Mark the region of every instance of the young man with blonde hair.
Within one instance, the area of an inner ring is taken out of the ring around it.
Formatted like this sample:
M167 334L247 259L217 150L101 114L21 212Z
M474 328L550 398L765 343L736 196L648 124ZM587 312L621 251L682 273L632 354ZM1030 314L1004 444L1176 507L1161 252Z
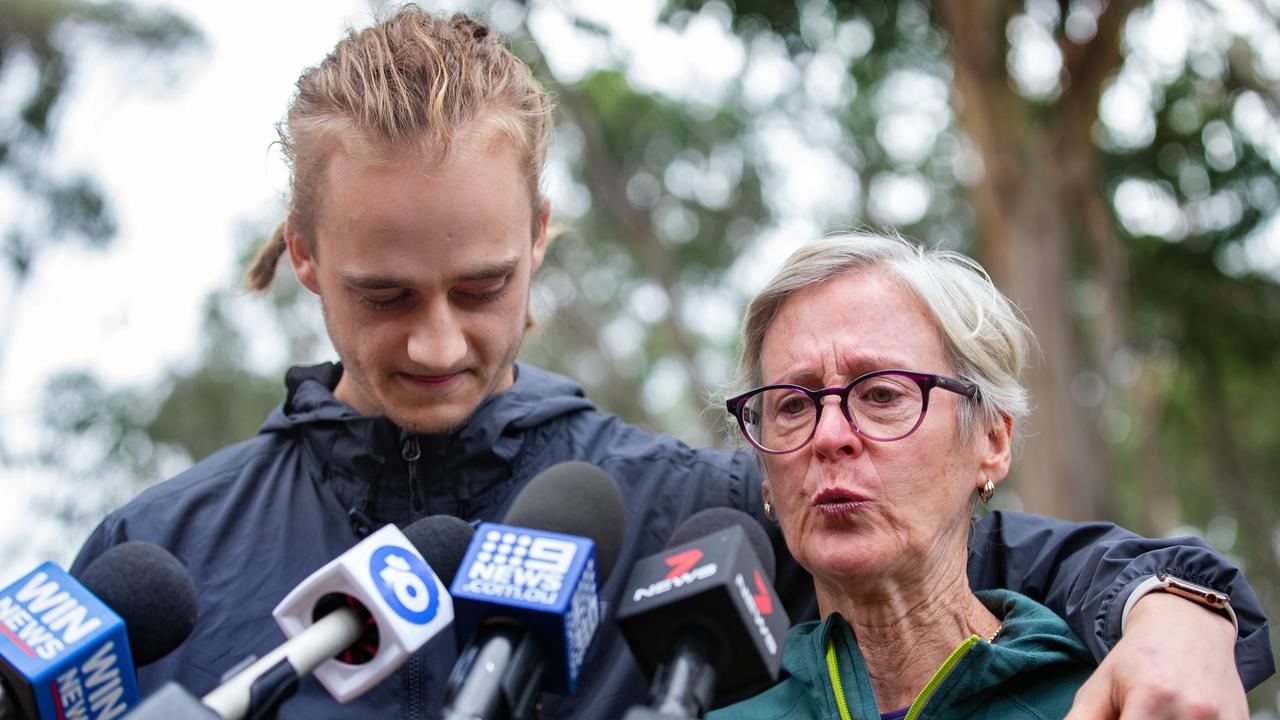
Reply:
M539 187L551 128L551 107L544 89L486 26L461 15L445 20L408 6L370 28L348 34L321 64L305 72L280 134L293 171L288 219L262 250L248 278L255 290L269 287L279 258L287 255L300 281L318 296L340 364L293 368L286 377L288 396L254 438L216 453L108 516L82 549L77 568L126 539L158 542L183 558L200 589L200 618L192 637L178 651L139 673L144 692L173 679L198 695L217 685L220 675L249 653L261 655L282 641L269 611L295 584L378 526L445 512L473 521L496 519L527 480L556 462L577 458L600 465L619 482L627 503L628 527L617 570L602 591L607 613L574 696L544 698L545 717L613 718L646 699L647 686L609 616L633 561L662 548L679 521L705 506L733 506L760 515L759 472L746 452L693 449L597 412L574 382L515 360L528 321L529 286L546 250L549 206ZM1108 524L1073 525L1025 515L996 513L979 527L979 541L991 549L971 574L1034 596L1067 617L1100 660L1114 646L1096 691L1119 704L1150 702L1153 676L1163 678L1154 695L1181 709L1198 707L1205 695L1179 687L1197 685L1243 709L1230 623L1185 600L1142 599L1122 640L1108 618L1138 579L1175 568L1232 595L1241 626L1236 651L1249 680L1271 665L1265 620L1240 574L1201 542L1146 541ZM311 678L281 707L282 717L435 717L456 652L452 637L435 639L382 686L341 707ZM797 614L814 612L808 581L784 558L778 583ZM1177 652L1191 643L1205 651L1191 661Z

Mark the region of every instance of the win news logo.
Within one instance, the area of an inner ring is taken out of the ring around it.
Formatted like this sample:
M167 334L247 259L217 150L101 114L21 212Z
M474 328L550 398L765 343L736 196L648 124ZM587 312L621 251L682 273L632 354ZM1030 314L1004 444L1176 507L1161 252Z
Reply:
M24 711L39 717L56 717L80 720L111 720L122 716L140 701L122 619L52 562L44 564L0 593L0 665L11 687L18 690L13 698Z

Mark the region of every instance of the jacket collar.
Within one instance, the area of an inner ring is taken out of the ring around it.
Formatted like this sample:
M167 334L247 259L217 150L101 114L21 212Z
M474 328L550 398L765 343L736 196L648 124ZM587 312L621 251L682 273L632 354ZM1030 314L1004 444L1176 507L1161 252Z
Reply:
M983 702L988 694L1016 676L1058 664L1094 663L1087 649L1064 621L1047 608L1020 594L1005 590L987 590L974 593L1004 623L998 641L993 644L979 639L963 652L949 672L945 673L924 703L926 709L933 708L926 717L964 717ZM828 642L835 646L834 658L849 711L854 718L879 718L879 712L868 672L851 628L837 612L824 619L796 625L788 635L784 651L783 668L797 680L803 683L819 707L829 708L830 717L838 717L833 685L828 668ZM935 715L939 706L956 709L954 714Z
M320 365L291 368L286 375L287 397L270 415L259 432L293 434L303 442L324 480L337 493L344 506L367 516L374 524L407 522L429 511L465 515L483 513L488 507L467 502L511 478L511 465L532 429L566 415L594 409L580 386L565 377L517 362L514 386L483 401L463 427L451 434L419 435L404 431L384 416L364 416L332 395L342 373L341 364L325 363ZM414 510L411 496L421 492L422 510ZM410 462L413 452L406 452L410 443L416 446L418 459Z

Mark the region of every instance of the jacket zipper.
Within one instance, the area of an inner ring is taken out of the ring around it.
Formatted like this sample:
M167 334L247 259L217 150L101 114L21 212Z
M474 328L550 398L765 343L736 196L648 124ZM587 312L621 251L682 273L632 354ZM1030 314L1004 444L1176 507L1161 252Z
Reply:
M826 657L827 667L834 692L836 702L841 720L852 720L847 705L839 673L834 641L834 637L828 637Z
M415 652L409 659L406 665L408 700L407 712L406 716L407 720L421 720L423 716L422 709L423 704L422 699L424 694L422 681L426 671L425 664L421 654Z
M918 720L921 716L922 710L933 694L968 651L981 640L977 635L972 635L951 652L948 657L926 684L910 706L904 720ZM828 670L841 720L852 720L847 705L841 679L840 680L834 637L828 637L826 660Z
M414 653L409 659L405 666L408 699L406 716L408 720L421 720L423 716L423 682L426 671L424 661L420 654ZM412 521L421 515L423 510L423 501L418 489L417 463L422 455L417 435L408 435L404 440L402 446L402 458L407 462L409 496L411 509L409 521Z
M910 707L904 720L917 720L920 716L924 707L933 694L967 652L979 642L980 638L976 634L971 636L951 652L949 656L926 684Z
M423 508L423 501L418 491L417 472L417 463L421 456L420 446L416 435L410 435L404 439L402 447L402 457L407 463L409 492L411 511L410 521L421 515Z
M469 488L465 482L460 482L457 487L458 507L457 516L464 520L470 520L470 493Z

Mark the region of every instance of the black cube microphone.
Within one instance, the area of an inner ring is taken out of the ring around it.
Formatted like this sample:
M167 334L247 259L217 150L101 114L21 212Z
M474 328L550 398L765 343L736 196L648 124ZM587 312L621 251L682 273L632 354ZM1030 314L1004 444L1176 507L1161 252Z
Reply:
M776 682L781 666L781 645L791 624L773 586L774 555L766 535L755 519L740 510L714 507L691 516L677 529L666 550L638 561L633 567L616 618L639 665L653 681L654 709L637 708L629 717L700 717L714 706L746 697Z

